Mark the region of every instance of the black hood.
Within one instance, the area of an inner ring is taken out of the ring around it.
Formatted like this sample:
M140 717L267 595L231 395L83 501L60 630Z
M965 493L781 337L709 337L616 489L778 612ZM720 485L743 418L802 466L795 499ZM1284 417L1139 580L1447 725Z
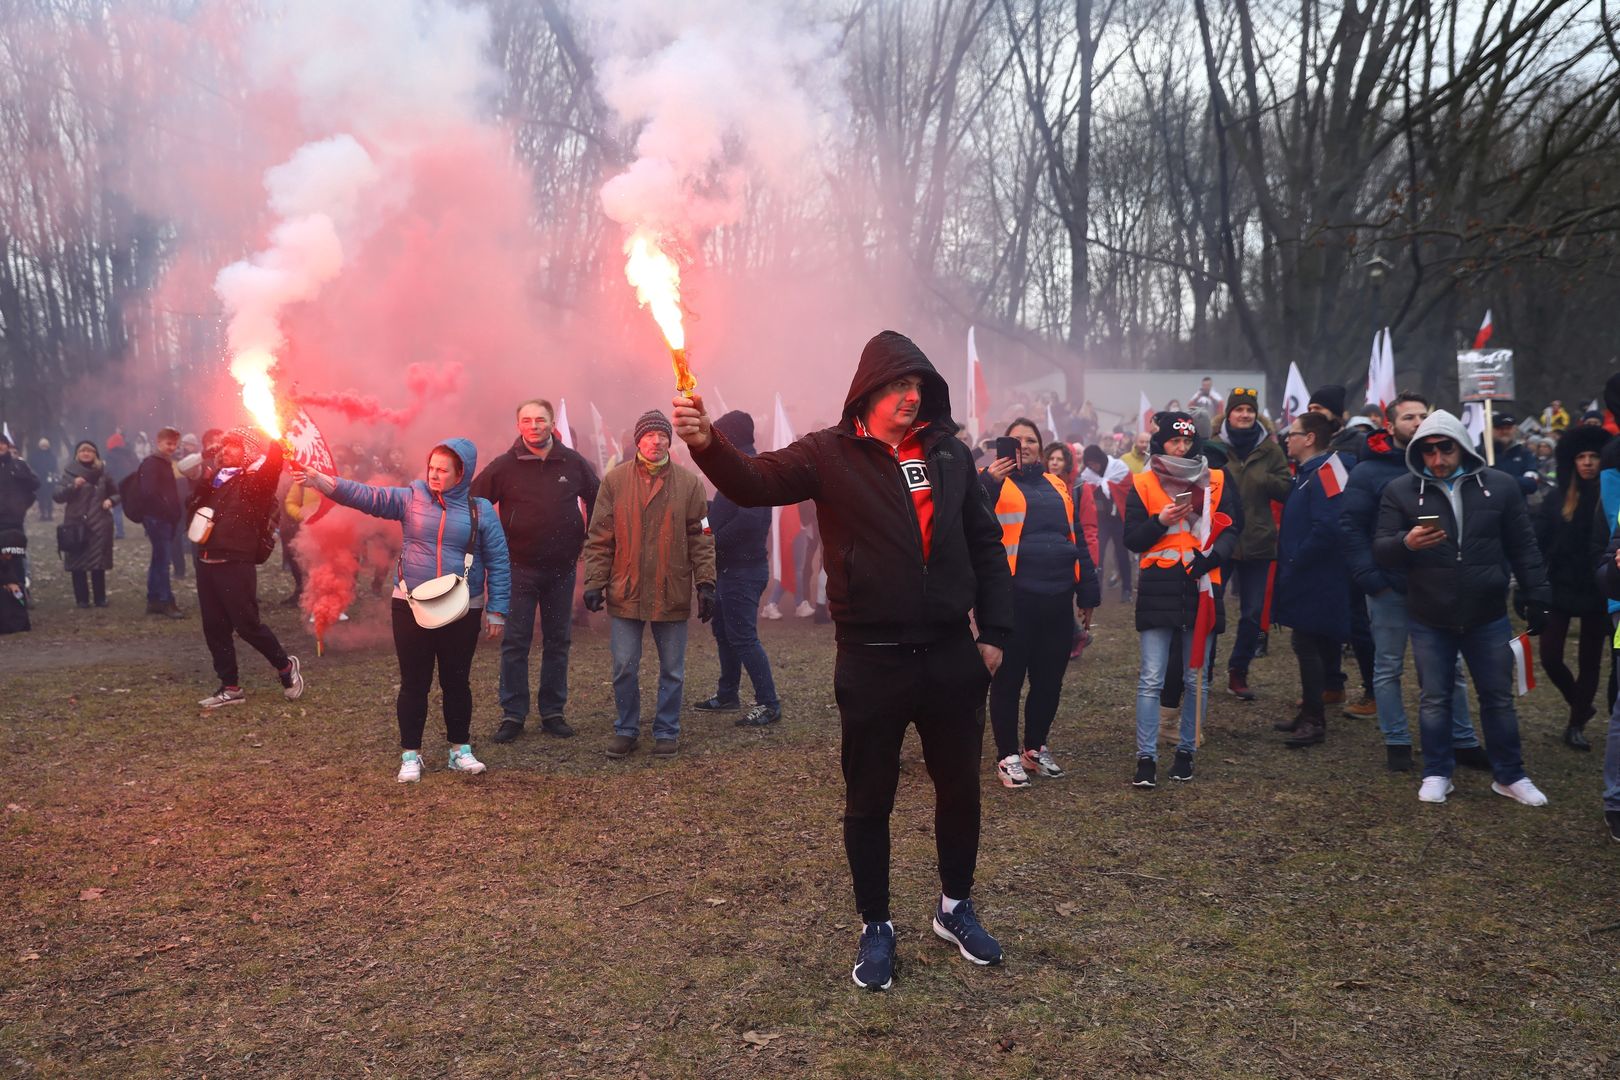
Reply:
M858 417L866 397L895 379L914 374L922 376L922 391L918 417L919 422L929 422L952 434L958 429L951 417L948 386L922 351L909 338L895 331L886 330L873 337L864 347L845 402L842 416L847 423Z
M750 414L740 410L734 410L725 414L713 422L714 428L720 431L731 444L740 450L751 455L755 452L755 434L754 421Z
M1612 437L1603 428L1592 426L1575 426L1566 431L1556 445L1555 454L1558 490L1566 490L1575 478L1575 459L1583 452L1601 453Z

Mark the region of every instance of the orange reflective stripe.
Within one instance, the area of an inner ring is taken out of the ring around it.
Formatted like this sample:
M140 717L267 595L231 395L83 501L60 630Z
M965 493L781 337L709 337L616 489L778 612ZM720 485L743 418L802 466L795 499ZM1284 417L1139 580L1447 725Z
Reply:
M1145 568L1152 566L1166 567L1189 564L1194 554L1200 551L1198 537L1185 521L1171 527L1156 545L1140 556L1140 567ZM1172 501L1150 469L1132 475L1133 484L1149 515L1156 517ZM1209 475L1209 485L1205 497L1205 513L1212 513L1218 508L1224 484L1224 471L1211 468ZM1213 583L1221 581L1219 570L1212 570L1210 574Z
M1027 500L1010 478L1004 478L995 508L996 517L1002 528L1002 542L1008 558L1010 572L1015 575L1019 547L1027 509ZM1045 478L1056 488L1064 504L1070 542L1076 541L1073 525L1074 511L1072 497L1060 478L1050 473L1044 473ZM1081 576L1077 559L1075 567L1076 581Z

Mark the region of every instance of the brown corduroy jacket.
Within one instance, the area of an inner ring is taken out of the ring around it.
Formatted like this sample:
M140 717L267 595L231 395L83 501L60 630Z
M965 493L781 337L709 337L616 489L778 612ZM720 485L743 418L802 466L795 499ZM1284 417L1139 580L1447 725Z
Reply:
M694 585L716 582L714 539L703 530L708 501L698 476L671 461L654 476L635 458L610 470L602 480L585 542L585 589L603 589L610 615L645 621L684 621L692 616Z

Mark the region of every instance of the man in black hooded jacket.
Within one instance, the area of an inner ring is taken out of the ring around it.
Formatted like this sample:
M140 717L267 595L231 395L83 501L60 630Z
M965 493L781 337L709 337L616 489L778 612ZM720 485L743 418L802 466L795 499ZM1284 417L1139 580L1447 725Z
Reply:
M827 593L838 645L834 687L842 725L842 767L846 782L845 845L864 928L853 978L863 988L882 991L892 983L894 935L889 906L889 820L898 781L900 748L908 725L916 724L936 797L935 823L942 895L934 907L932 929L976 964L999 963L1001 947L978 923L970 898L980 829L981 704L1012 627L1011 581L999 526L975 476L970 452L955 436L947 386L917 345L901 334L885 330L864 347L838 426L809 434L783 449L747 458L710 424L699 396L674 399L675 430L691 449L694 461L718 489L741 506L786 505L814 499L826 555ZM967 617L975 614L979 635L976 647Z

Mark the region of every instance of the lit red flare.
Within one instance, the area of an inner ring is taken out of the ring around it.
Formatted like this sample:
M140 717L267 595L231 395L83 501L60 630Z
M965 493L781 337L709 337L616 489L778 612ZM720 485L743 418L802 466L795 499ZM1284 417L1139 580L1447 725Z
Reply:
M680 291L680 266L664 249L658 236L643 228L632 233L625 245L627 260L625 270L627 280L635 289L639 303L650 310L670 349L676 376L676 390L681 393L689 393L698 385L688 363Z

